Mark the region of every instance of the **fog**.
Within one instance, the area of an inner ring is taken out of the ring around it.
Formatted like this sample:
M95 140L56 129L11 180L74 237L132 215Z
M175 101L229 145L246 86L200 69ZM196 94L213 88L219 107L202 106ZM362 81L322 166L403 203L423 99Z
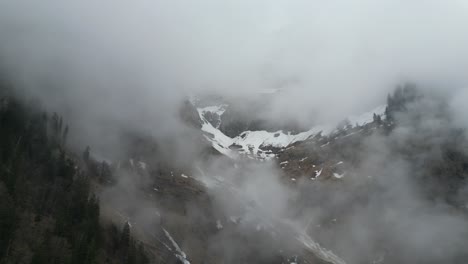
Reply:
M305 218L312 222L308 224L316 237L332 247L342 257L350 263L402 263L458 263L466 257L466 250L464 246L468 238L466 213L455 210L452 204L447 201L441 190L447 188L453 188L450 195L458 196L455 190L462 190L466 182L456 180L454 173L437 180L443 173L431 175L431 168L450 161L445 156L444 150L454 142L462 149L467 147L466 142L453 137L453 129L459 127L457 123L452 123L443 114L447 109L441 106L440 97L429 96L424 99L409 106L411 112L397 116L399 126L387 136L377 133L363 141L364 147L357 154L363 159L347 174L345 182L340 184L325 182L313 187L306 195L307 199L322 201L316 207L311 206L311 214ZM318 227L317 223L323 224L323 219L327 219L328 226ZM464 206L467 198L462 198L460 206Z
M39 2L26 0L12 1L5 0L0 3L1 64L15 82L20 82L28 94L38 95L59 111L72 115L75 123L94 123L93 128L82 131L96 142L102 138L102 133L116 124L135 124L158 135L172 133L179 124L175 117L179 101L186 96L211 91L227 96L247 97L265 89L282 89L281 95L272 99L271 117L308 120L312 117L318 122L331 119L336 120L383 103L384 96L398 83L407 80L441 84L445 87L465 87L467 79L464 70L468 64L468 6L462 1L304 1L216 1L206 0L194 2L180 1L82 1L71 3L49 0Z
M242 214L249 219L266 218L290 225L291 229L312 232L351 263L361 263L377 259L389 252L402 254L391 256L397 261L427 263L444 261L446 256L463 256L467 237L465 216L452 213L445 201L430 204L414 177L426 173L425 163L440 158L440 146L450 141L451 129L468 127L465 116L468 97L468 4L462 0L442 1L433 0L275 1L217 1L213 0L183 1L106 0L69 2L57 0L2 0L0 4L0 76L15 85L26 97L37 97L51 110L63 114L71 127L71 144L79 149L89 144L100 159L122 158L121 133L136 132L155 138L172 151L170 158L193 161L200 146L193 143L198 133L180 120L179 111L183 101L190 95L215 94L232 99L240 105L248 99L261 97L264 90L279 89L277 96L265 97L270 109L259 114L274 121L294 120L302 124L338 122L347 116L366 111L384 103L386 96L397 84L408 81L419 83L424 91L443 101L451 115L448 122L432 109L440 109L431 97L411 107L427 113L421 122L412 123L417 117L397 116L401 126L389 135L375 135L363 143L364 149L352 177L337 189L321 183L307 199L327 200L319 206L312 206L290 221L297 207L289 201L299 199L298 194L279 180L282 172L273 165L241 165L244 171L225 167L224 161L211 161L193 176L210 187L218 210L227 215ZM131 184L133 173L119 175L121 181L115 188L102 192L106 201L120 203L124 199L126 207L135 207L142 219L146 218L146 210L153 207L144 200L138 186ZM332 233L321 234L311 230L332 212L346 208L368 180L370 175L375 182L370 185L378 190L367 194L368 203L355 205L345 219L339 219ZM414 140L415 136L431 139L431 149L410 162L403 157L394 155ZM224 184L219 187L218 176L237 189L227 196ZM252 216L243 203L252 203L263 208ZM249 233L259 224L254 221L244 232ZM227 236L218 240L238 245ZM114 199L121 191L129 195ZM463 190L457 199L465 200ZM300 186L311 189L310 182ZM373 246L382 242L385 248Z

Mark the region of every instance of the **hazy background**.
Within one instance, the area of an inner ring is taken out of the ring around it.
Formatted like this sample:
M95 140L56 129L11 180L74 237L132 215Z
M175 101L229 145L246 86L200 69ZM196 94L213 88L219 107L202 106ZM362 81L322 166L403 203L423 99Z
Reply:
M112 139L111 131L130 126L157 136L172 136L185 130L176 116L181 100L186 96L212 91L237 98L258 96L258 92L267 89L282 89L278 96L269 98L273 107L265 115L271 119L296 119L301 122L337 121L351 114L369 110L385 101L385 96L398 83L409 80L439 86L444 89L466 87L468 59L468 4L463 1L412 0L408 1L265 1L223 1L207 0L195 1L123 1L91 1L67 2L56 0L35 1L29 0L5 0L0 2L0 64L7 78L19 83L28 95L39 96L52 109L64 114L80 135L93 145L103 144L103 138Z
M51 101L56 107L73 111L80 107L80 119L143 120L152 128L155 123L172 122L170 117L182 96L206 90L214 90L223 94L242 95L263 89L280 88L285 91L275 101L277 114L297 118L307 118L310 113L320 111L320 119L341 118L352 112L363 111L382 102L385 94L398 82L408 80L447 83L463 87L468 79L465 74L468 63L468 7L465 1L433 1L429 0L393 1L220 1L209 0L195 1L89 1L69 2L50 0L41 1L5 0L0 3L0 62L18 80L28 87L28 93L39 94ZM158 125L158 130L164 131L167 125Z
M466 115L468 96L468 3L464 1L413 0L295 1L215 0L181 1L112 0L68 2L61 0L0 0L0 68L6 78L22 87L24 94L39 97L51 109L63 114L72 126L72 141L83 142L101 150L114 151L120 149L116 131L130 128L164 139L175 137L181 153L190 152L185 140L191 131L178 120L178 111L181 100L189 95L211 92L238 98L256 96L265 89L281 89L279 96L270 98L273 107L269 117L309 122L312 116L318 122L333 120L371 109L385 102L385 97L397 84L408 80L426 85L449 99L457 124L468 125ZM385 238L394 243L394 252L400 252L403 260L432 260L436 262L445 256L463 254L467 239L465 217L436 206L427 203L413 188L413 176L422 168L394 158L388 149L413 141L413 135L430 130L446 138L445 128L450 125L433 118L415 125L405 124L387 139L377 136L367 143L362 166L356 169L356 185L372 174L381 192L369 194L370 203L357 206L347 219L338 219L337 234L330 244L354 263L360 263L376 250L373 245ZM263 206L265 215L281 218L288 206L285 202L292 194L272 177L280 173L274 168L255 167L246 172L247 176L256 175L239 184L240 194L225 197L227 211L237 206L237 200L228 198L242 196ZM336 208L335 201L348 200L359 190L353 183L339 194L326 188L313 194L312 198L334 196L323 207L325 211ZM234 178L239 172L213 169L212 173ZM311 208L310 215L322 216L321 208ZM137 198L128 202L142 206ZM344 202L337 207L349 205Z

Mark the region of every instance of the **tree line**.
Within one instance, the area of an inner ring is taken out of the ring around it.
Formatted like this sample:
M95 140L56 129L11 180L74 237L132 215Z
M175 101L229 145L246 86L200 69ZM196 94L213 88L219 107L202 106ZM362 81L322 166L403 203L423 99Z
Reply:
M121 229L113 225L101 224L99 199L93 192L92 183L103 181L103 177L110 178L109 165L95 162L88 157L76 157L67 152L66 143L70 128L58 113L48 113L42 110L38 102L32 101L25 103L13 95L9 89L0 87L0 264L15 263L31 263L35 264L62 263L78 264L83 263L129 263L133 264L148 263L149 259L142 244L132 238L129 225L125 223ZM82 164L89 164L82 168Z

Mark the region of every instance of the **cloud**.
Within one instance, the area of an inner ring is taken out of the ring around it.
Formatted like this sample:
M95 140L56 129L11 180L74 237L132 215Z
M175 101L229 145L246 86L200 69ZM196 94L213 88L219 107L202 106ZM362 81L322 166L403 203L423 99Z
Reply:
M468 62L467 6L461 1L345 1L220 1L206 0L194 2L180 1L83 1L72 3L54 0L40 1L12 0L0 3L2 43L0 47L0 55L3 67L32 94L38 94L52 102L58 108L81 113L77 118L100 125L103 119L126 123L131 120L158 133L170 133L173 129L177 103L184 96L213 90L223 95L250 96L252 91L278 87L284 90L281 96L272 99L271 115L305 121L313 116L318 122L329 119L338 120L354 112L363 111L381 103L383 97L397 82L408 79L421 81L446 82L455 85L466 84L466 76L462 73Z
M420 196L414 176L424 169L420 164L413 164L400 156L394 157L393 148L403 148L417 136L435 139L430 151L422 153L416 161L429 161L440 156L440 145L449 137L447 129L457 124L467 127L466 119L468 48L468 5L463 1L409 0L299 1L289 0L193 1L171 0L114 0L69 2L57 0L5 0L0 2L0 66L2 73L27 95L39 97L51 109L63 114L71 125L76 144L82 146L84 141L109 156L121 151L120 132L135 130L174 147L179 154L194 153L193 132L178 119L180 101L190 94L215 93L241 100L258 96L257 91L274 88L282 91L276 96L268 97L270 107L261 113L271 119L294 119L304 123L337 121L351 114L371 109L385 100L385 96L397 83L408 80L429 84L427 90L447 97L455 119L453 123L440 122L437 113L428 112L425 121L413 128L412 119L400 117L404 124L387 137L376 136L367 141L355 182L341 193L324 184L308 195L309 201L326 201L305 212L303 217L295 220L299 226L318 223L332 212L348 209L349 202L362 192L369 175L375 176L375 193L365 194L368 202L354 205L346 219L339 219L333 230L318 237L335 248L352 263L361 263L377 251L391 252L395 258L417 262L433 260L440 261L444 256L462 254L466 220L443 207L436 207ZM288 203L294 193L277 181L278 171L260 166L246 169L244 175L218 168L212 172L235 180L241 196L262 205L268 217L282 219L295 206ZM132 176L123 175L119 186L102 193L111 202L122 189L129 192L128 207L137 206L142 202L138 188L128 183ZM220 187L221 193L212 192L226 214L234 214L241 203L230 196L222 197L224 189ZM435 107L430 100L415 106L418 110ZM144 212L152 205L140 206L142 218L146 218Z

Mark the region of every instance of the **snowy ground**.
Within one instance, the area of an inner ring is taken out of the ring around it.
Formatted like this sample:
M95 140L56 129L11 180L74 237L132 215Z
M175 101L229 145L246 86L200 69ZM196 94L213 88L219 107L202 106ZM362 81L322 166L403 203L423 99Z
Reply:
M276 155L264 149L269 147L280 148L285 148L296 142L303 141L318 135L327 136L336 131L336 124L329 124L316 126L307 131L296 134L292 134L281 130L275 132L261 131L246 131L234 138L228 137L221 131L206 120L205 113L217 114L220 118L228 106L224 105L212 106L201 108L197 108L200 117L202 121L202 131L204 131L206 139L211 142L213 147L221 153L229 157L234 158L239 154L243 154L256 159L271 159ZM361 126L373 122L374 113L380 115L384 118L386 106L382 105L368 112L355 116L351 116L346 119L351 126ZM230 148L234 145L238 148L237 152Z

